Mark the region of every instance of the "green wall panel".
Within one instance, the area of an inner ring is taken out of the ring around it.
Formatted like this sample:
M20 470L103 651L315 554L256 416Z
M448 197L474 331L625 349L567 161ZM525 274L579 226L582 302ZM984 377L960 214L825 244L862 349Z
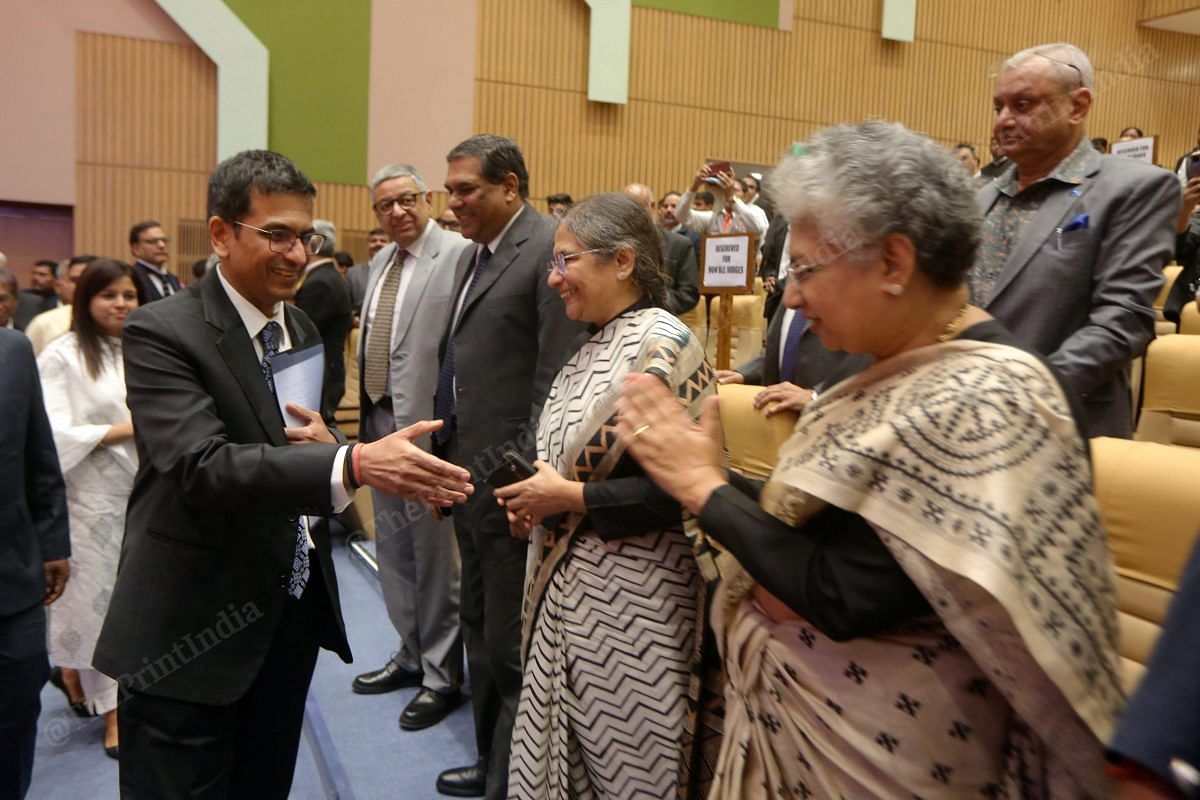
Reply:
M296 161L312 180L352 184L363 184L367 167L368 105L371 0L290 0L286 3L269 0L225 0L226 4L270 51L269 147Z
M772 28L779 28L779 0L632 0L632 5L637 6L720 19L740 23Z

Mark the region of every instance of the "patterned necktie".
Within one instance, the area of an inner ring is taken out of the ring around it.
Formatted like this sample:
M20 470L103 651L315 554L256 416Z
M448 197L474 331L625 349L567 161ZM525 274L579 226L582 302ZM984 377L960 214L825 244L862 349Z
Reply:
M731 232L733 215L731 211L726 209L721 216L721 231L724 233Z
M395 305L404 261L408 251L398 249L382 282L371 323L364 353L364 368L363 383L366 394L373 404L387 394L389 364Z
M434 441L439 445L445 445L453 431L453 419L455 406L454 393L454 334L459 320L456 316L448 338L445 352L439 372L435 398L434 418L444 420L443 427L433 433ZM492 256L489 248L485 246L481 250L473 275L463 299L463 307L478 282Z
M287 591L297 599L302 595L310 575L310 568L307 541L303 519L298 519L297 524L297 535L292 572ZM272 320L265 325L259 334L264 354L261 366L264 377L271 392L275 393L271 360L278 353L282 335L282 329L279 323Z
M799 357L799 342L806 328L806 318L803 312L797 309L795 311L783 341L783 351L780 366L780 381L794 382L795 373Z

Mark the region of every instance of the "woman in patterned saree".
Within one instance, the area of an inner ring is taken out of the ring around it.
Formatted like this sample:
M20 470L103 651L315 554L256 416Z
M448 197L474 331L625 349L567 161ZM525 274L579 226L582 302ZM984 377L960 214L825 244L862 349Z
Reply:
M711 617L726 671L724 732L710 798L1097 798L1107 796L1101 753L1123 700L1118 673L1112 569L1091 485L1088 450L1076 424L1078 404L1043 360L968 300L964 282L980 237L980 214L948 151L898 125L870 122L828 129L779 165L768 183L773 198L790 223L790 277L784 301L806 317L826 348L873 355L872 367L826 391L803 411L767 483L756 485L720 468L718 406L707 406L698 425L680 416L652 383L635 376L623 390L618 433L651 477L699 519L703 532L724 549Z
M663 309L666 293L659 232L644 208L626 195L602 194L583 199L565 214L557 231L548 281L562 295L569 318L591 323L553 383L538 424L536 476L496 491L517 536L531 536L523 635L524 675L510 758L510 798L664 798L675 793L691 671L701 622L699 577L678 503L655 487L614 437L615 404L623 378L634 371L652 375L680 408L695 415L713 380L701 346L679 320Z

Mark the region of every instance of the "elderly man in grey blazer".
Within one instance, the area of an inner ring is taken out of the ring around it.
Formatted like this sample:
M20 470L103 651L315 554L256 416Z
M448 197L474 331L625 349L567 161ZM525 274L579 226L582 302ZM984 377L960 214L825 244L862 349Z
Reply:
M390 164L379 170L370 184L374 213L393 241L373 256L362 307L359 343L361 439L368 443L432 415L438 371L438 345L447 324L456 265L471 243L456 233L442 230L432 219L431 194L418 170L407 164ZM400 638L396 654L381 668L357 677L352 686L355 692L372 695L410 686L422 687L400 715L400 728L414 731L434 725L459 704L463 665L459 618L460 560L451 523L417 503L374 491L377 554L386 608ZM431 444L427 435L414 442L428 451Z
M973 301L1006 325L1020 342L1045 355L1083 402L1089 436L1130 437L1132 429L1130 365L1154 336L1153 300L1163 281L1163 267L1171 257L1180 190L1177 179L1165 170L1123 158L1100 156L1085 136L1085 122L1093 102L1094 71L1087 56L1075 46L1061 43L1028 48L1005 60L994 89L994 135L1012 164L976 195L985 217L978 259L969 279Z

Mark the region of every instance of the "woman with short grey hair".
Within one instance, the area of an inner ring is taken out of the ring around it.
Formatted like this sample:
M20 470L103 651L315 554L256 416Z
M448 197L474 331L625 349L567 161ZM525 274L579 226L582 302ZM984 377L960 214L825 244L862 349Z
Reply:
M702 626L699 574L679 504L646 477L615 438L616 403L622 381L633 372L651 374L676 405L694 415L715 386L701 346L685 325L663 308L666 295L659 234L645 207L622 193L587 197L566 212L556 234L547 282L562 295L568 317L592 324L553 383L538 423L536 475L494 491L507 510L514 535L531 536L523 635L523 683L510 754L509 798L533 799L569 797L673 797L676 793L690 683Z
M1027 351L987 313L969 304L964 279L981 234L973 197L948 150L896 124L867 122L824 130L777 167L768 185L790 228L790 276L783 301L806 319L825 347L874 356L871 368L830 388L804 409L766 484L747 480L723 469L716 405L694 426L653 380L640 376L626 383L618 434L649 476L693 515L711 540L720 583L712 602L712 623L726 676L723 731L710 798L1098 798L1108 796L1102 751L1122 702L1112 568L1091 485L1087 443L1078 426L1079 405L1042 358Z

